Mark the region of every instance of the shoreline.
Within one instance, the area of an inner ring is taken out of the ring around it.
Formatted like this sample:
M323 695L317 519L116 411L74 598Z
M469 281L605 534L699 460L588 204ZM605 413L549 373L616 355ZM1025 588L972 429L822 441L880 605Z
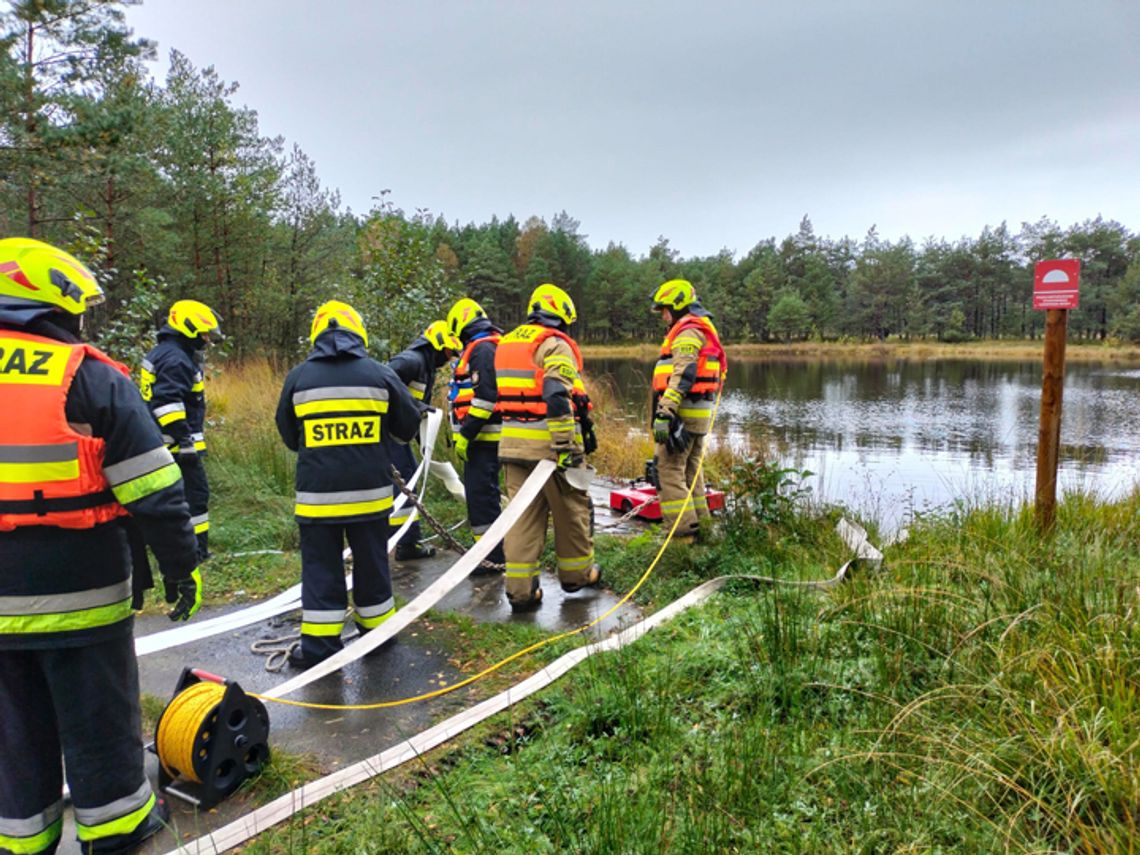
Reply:
M761 360L806 359L913 360L965 359L1026 361L1043 359L1044 345L1042 340L1030 341L990 341L959 343L921 342L817 342L725 344L725 350L730 357ZM1140 363L1140 345L1068 342L1066 346L1066 360L1086 362ZM655 344L647 342L632 344L584 344L580 347L585 358L638 358L648 360L655 358L659 347Z

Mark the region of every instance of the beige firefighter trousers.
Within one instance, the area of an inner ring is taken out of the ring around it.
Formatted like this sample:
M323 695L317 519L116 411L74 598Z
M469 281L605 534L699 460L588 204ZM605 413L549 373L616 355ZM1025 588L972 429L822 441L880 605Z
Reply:
M594 562L594 552L590 526L590 500L588 494L571 487L562 471L556 471L547 482L541 492L507 533L504 542L506 569L506 594L511 600L524 601L533 598L540 586L540 557L544 548L548 518L553 516L554 540L559 580L564 585L580 585L584 583ZM508 498L513 500L536 463L503 461L502 466Z
M697 466L703 452L706 437L702 435L692 435L685 451L678 453L670 453L664 444L656 444L657 471L660 485L659 496L662 513L662 522L666 533L670 531L677 516L681 517L674 536L684 536L697 534L699 518L709 517L703 472L698 475ZM686 499L693 477L697 478L690 498Z

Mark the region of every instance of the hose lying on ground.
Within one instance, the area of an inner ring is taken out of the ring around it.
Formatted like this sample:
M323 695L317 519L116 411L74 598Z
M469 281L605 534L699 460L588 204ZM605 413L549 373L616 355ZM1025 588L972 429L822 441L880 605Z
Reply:
M297 584L268 600L231 613L202 621L189 623L135 639L136 656L142 656L203 639L257 623L301 607L301 585ZM423 459L409 480L412 485L418 484L421 498L426 485L428 470L435 471L432 467L432 452L442 419L441 413L435 409L421 424L421 448L425 450ZM388 550L390 554L416 517L414 510L405 522L388 540ZM402 493L393 504L393 510L401 509L408 499ZM350 558L351 550L345 549L344 556ZM352 579L350 574L347 583L351 589Z
M788 585L824 590L837 586L846 578L851 562L846 562L832 578L820 581L789 581L760 576L742 575L721 576L703 583L660 611L608 638L570 651L520 683L380 753L305 785L234 821L211 833L181 844L166 855L214 855L239 845L331 795L381 774L421 755L548 686L586 659L599 653L620 649L692 607L705 601L731 580L748 580L765 586Z

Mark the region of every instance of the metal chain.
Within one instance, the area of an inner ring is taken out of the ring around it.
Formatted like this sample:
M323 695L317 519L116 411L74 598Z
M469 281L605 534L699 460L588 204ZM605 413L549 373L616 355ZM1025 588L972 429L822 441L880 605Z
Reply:
M657 500L657 497L652 497L635 506L618 519L604 525L597 525L596 527L603 530L613 528L627 522L640 513L640 511Z
M391 475L393 482L416 508L422 520L428 524L437 534L446 547L460 555L465 554L467 550L450 532L448 528L431 515L415 493L409 488L396 468L391 466ZM495 572L503 572L506 568L504 564L497 564L484 559L478 567Z

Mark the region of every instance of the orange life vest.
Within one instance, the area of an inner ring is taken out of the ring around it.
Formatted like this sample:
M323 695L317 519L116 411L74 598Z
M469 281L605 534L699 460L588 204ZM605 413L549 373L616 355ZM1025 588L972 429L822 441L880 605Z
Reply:
M652 388L659 395L668 387L672 372L672 346L679 334L688 329L698 329L705 337L705 343L698 355L696 378L685 396L696 397L716 394L720 389L727 371L726 355L714 326L708 318L687 314L669 330L662 344L659 356L654 370Z
M453 422L457 425L463 423L475 394L474 385L469 365L472 352L476 346L486 342L491 342L498 346L501 336L497 333L492 333L474 339L467 344L455 367L452 380L453 393L450 400Z
M101 360L129 377L129 370L90 345L62 342L49 338L8 330L0 331L0 405L5 415L0 421L0 532L26 526L53 526L70 529L87 529L128 513L115 498L103 473L104 439L80 434L69 425L65 413L66 399L77 370L85 357Z
M566 342L572 350L578 371L582 371L584 363L579 349L573 339L557 329L535 324L524 324L503 338L498 345L495 362L498 397L497 408L505 418L524 421L544 419L548 413L543 394L544 368L536 364L535 355L538 348L546 339L555 336ZM575 417L579 419L579 407L587 393L579 375L574 382L572 395Z

